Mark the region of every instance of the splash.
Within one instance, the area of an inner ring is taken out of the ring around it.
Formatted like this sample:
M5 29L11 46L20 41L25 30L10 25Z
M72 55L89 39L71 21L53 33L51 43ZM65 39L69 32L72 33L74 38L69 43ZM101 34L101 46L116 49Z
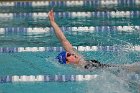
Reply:
M128 83L115 75L107 71L104 71L100 73L99 77L91 82L88 82L87 85L87 93L130 93L128 87L129 89Z

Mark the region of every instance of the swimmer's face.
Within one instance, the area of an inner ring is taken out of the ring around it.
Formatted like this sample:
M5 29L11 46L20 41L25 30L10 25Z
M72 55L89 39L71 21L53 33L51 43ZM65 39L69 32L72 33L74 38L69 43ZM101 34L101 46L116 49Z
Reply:
M80 59L78 55L72 54L68 52L66 54L66 58L67 64L78 64Z

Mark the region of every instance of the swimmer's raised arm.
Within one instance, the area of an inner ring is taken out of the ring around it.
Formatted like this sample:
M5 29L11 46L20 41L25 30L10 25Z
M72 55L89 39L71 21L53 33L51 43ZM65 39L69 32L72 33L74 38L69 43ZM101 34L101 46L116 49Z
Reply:
M54 13L52 9L48 14L49 19L51 24L54 29L56 35L59 40L63 46L64 48L67 52L71 52L74 51L72 46L70 42L68 41L60 28L55 21L54 17Z

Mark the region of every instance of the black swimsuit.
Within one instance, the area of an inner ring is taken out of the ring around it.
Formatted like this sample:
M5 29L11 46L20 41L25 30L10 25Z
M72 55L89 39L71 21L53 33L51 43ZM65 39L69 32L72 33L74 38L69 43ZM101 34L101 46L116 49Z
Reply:
M97 68L107 68L107 67L112 67L111 65L108 64L103 64L95 60L87 60L87 64L84 66L85 69L97 69ZM113 66L114 67L114 66Z

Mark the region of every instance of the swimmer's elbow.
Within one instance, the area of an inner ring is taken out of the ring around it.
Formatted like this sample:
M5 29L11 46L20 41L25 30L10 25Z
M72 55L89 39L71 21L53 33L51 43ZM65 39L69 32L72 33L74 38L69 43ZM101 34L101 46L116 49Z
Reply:
M70 42L66 39L62 41L62 44L65 50L69 52L70 51L73 49L72 44L71 46Z

